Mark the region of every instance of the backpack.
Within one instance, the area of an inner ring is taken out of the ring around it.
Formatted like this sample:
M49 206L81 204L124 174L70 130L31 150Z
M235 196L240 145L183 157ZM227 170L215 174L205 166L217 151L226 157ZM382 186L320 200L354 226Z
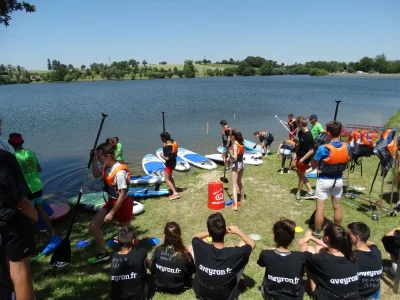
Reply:
M315 230L315 217L316 211L314 211L307 222L309 227L310 228ZM333 223L332 221L325 217L324 218L323 224L321 229L325 227L327 224L332 223Z
M274 138L272 134L270 133L268 133L266 139L266 140L270 145L274 140Z
M380 139L374 148L372 152L380 158L381 169L384 173L390 170L394 164L394 158L396 150L396 144L395 140L396 130L392 129L387 129L382 132Z
M329 143L329 140L328 135L326 131L322 131L314 140L314 146L315 150L318 149L319 146L324 145Z

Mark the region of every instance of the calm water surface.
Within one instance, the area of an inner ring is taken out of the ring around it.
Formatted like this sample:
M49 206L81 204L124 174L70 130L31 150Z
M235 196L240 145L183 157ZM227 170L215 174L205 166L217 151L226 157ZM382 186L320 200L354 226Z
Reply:
M85 172L89 151L93 144L103 112L109 115L104 125L100 140L104 141L108 137L118 136L124 148L126 160L133 174L143 173L141 165L142 157L162 146L159 135L162 130L162 111L165 111L166 129L181 146L202 154L214 154L220 142L220 119L226 119L231 126L241 130L245 138L253 139L252 134L255 130L272 132L275 136L274 149L287 134L274 115L286 120L287 112L293 112L296 116L316 113L323 124L333 119L336 99L342 100L337 118L344 123L381 125L400 108L400 79L345 77L271 76L264 77L207 78L133 81L115 81L14 85L0 86L0 116L3 120L3 139L7 138L9 132L18 132L24 135L25 142L24 146L36 152L43 168L42 179L44 183L44 192L51 201L62 201L77 194ZM85 191L100 189L99 181L89 180ZM206 126L209 122L209 138L206 137Z

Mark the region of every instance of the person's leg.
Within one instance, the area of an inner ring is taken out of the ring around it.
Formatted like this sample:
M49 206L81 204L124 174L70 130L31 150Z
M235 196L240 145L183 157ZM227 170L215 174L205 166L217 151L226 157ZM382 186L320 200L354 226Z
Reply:
M328 199L328 195L326 191L326 185L324 180L322 179L317 179L316 186L316 199L317 197L316 203L315 224L315 234L317 235L321 235L322 228L324 220L324 212L326 204L326 200Z
M170 189L172 193L172 194L176 194L176 191L174 183L172 176L172 172L165 172L165 179L166 183Z
M331 196L332 201L332 205L334 210L334 223L338 225L340 225L342 221L342 216L341 199L339 198Z
M301 193L301 189L302 191L305 176L304 172L298 168L297 169L298 180L298 184L297 193L295 194L300 195Z
M284 169L285 168L286 158L283 154L281 157L281 169Z
M14 262L10 261L10 275L14 285L15 295L16 293L16 299L30 300L34 300L34 293L29 265L30 257L28 256L21 260L22 261Z
M105 216L107 215L107 209L103 207L103 208L99 210L93 218L89 225L89 229L90 229L94 238L99 251L99 253L104 254L107 252L103 235L102 234L101 226L103 225Z
M238 186L241 197L241 199L240 197L242 203L246 202L245 201L245 197L243 187L242 181L242 177L244 172L244 169L241 169L238 174Z
M223 159L225 168L228 169L229 167L229 163L230 162L226 161L227 156L226 147L223 147L222 157Z
M237 167L233 167L232 170L232 191L233 201L233 205L232 209L237 211L238 207L237 192L238 182L238 169Z
M50 219L47 212L44 210L43 205L42 203L35 203L35 208L41 218L47 227L48 230L51 236L54 236L55 234L53 229L52 226Z
M303 173L303 182L307 189L309 194L313 194L313 191L311 186L309 182L307 177L305 177L305 173Z

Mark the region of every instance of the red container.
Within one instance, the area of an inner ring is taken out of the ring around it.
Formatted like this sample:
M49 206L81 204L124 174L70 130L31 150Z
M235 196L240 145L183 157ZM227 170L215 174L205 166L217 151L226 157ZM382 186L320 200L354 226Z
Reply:
M219 210L224 208L225 207L223 184L223 183L219 181L217 182L209 182L208 185L208 208L214 210Z

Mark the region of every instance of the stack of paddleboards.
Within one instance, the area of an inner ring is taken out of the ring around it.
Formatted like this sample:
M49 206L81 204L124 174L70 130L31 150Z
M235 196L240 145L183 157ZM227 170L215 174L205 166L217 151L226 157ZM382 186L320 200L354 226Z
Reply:
M259 158L262 156L261 152L254 152L250 150L245 151L245 152L243 156L243 161L245 164L254 165L260 165L264 162ZM222 154L221 154L223 151L223 147L221 146L216 149L221 153L215 154L206 155L206 157L214 161L223 162Z
M165 181L165 170L164 172L165 167L164 163L156 156L152 154L149 154L145 155L142 161L142 166L144 171L147 175L156 177L160 177L162 182Z
M210 159L206 157L191 151L184 148L178 148L178 156L179 156L184 160L190 164L195 166L199 168L206 169L208 170L217 168L217 165Z
M263 154L264 153L265 153L264 149L262 149L261 145L257 145L257 144L251 141L245 139L243 142L244 147L249 150L252 151L258 152ZM268 148L268 153L266 154L270 154L270 150Z

